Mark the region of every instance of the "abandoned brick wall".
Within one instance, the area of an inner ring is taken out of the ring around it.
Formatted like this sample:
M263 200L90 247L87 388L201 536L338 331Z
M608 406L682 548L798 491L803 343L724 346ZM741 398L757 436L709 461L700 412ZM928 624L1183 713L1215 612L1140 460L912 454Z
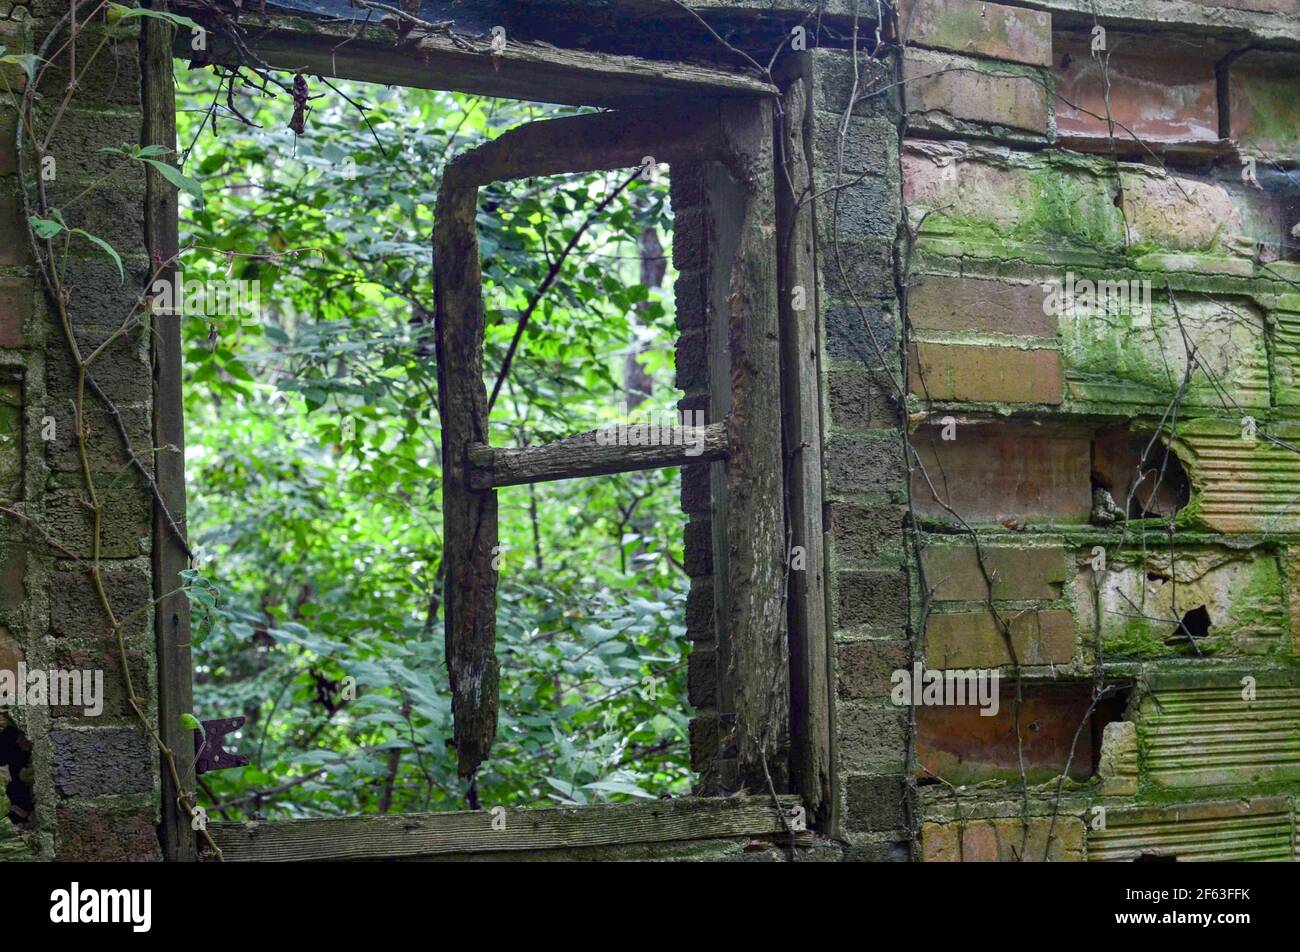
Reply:
M1096 5L1107 26L1105 71L1095 56L1091 0L1039 0L1016 5L937 0L902 3L907 47L874 60L843 48L853 2L834 0L824 8L840 38L805 57L816 220L835 759L833 833L851 859L1130 859L1142 854L1292 858L1300 763L1300 650L1292 630L1300 612L1300 395L1293 377L1300 341L1296 187L1300 21L1298 0L1110 0ZM0 858L157 858L158 756L130 716L113 647L84 570L15 516L0 516L0 666L103 668L107 707L97 719L33 706L0 711L0 752L13 772L0 805ZM0 500L86 559L90 540L71 423L72 367L27 252L14 150L14 112L0 106ZM706 792L727 787L730 756L716 624L708 465L682 472L689 594L691 757ZM105 569L130 621L129 648L150 717L156 713L148 497L124 472L123 442L101 412L91 415L91 462L106 504ZM74 244L72 316L83 344L104 339L147 282L143 177L122 173L78 223L124 252L125 283L109 260ZM679 383L688 409L712 409L707 324L727 291L711 285L704 169L673 168ZM101 147L141 141L138 44L116 40L62 123L51 199L76 193L105 170ZM1000 618L1018 657L1028 820L1022 814L1011 695L991 719L971 708L902 708L891 701L891 674L918 661L937 669L998 667L1012 695L1016 680ZM138 330L99 360L95 371L138 447L150 446L149 334ZM1126 309L1083 318L1045 311L1043 286L1070 280L1152 283L1149 314ZM1173 436L1154 443L1168 480L1148 503L1150 521L1117 523L1103 501L1127 506L1126 484L1160 427ZM698 0L697 8L796 24L807 10L794 0ZM0 23L0 44L28 48L63 11L49 4L32 24ZM1182 386L1192 339L1198 371Z
M908 119L900 156L905 230L891 243L898 206L892 118L864 72L838 175L839 125L854 77L846 53L816 52L818 171L825 184L852 183L817 204L826 368L826 460L837 699L838 835L863 856L968 859L1295 858L1293 825L1300 774L1300 645L1294 632L1300 427L1293 378L1300 299L1296 171L1300 150L1300 5L1292 0L1240 0L1231 4L1111 3L1127 19L1107 24L1098 55L1089 5L1061 2L1008 6L952 0L914 0L899 11L909 33L901 67ZM902 709L890 703L890 673L915 659L934 669L1000 669L1003 691L1000 714L984 719L976 707ZM1085 292L1084 282L1136 282L1130 303L1045 307L1053 284ZM885 378L896 374L906 314L909 467ZM1019 681L1022 763L1012 716ZM908 508L924 532L914 541L904 527Z
M63 332L36 275L23 216L15 142L16 112L0 104L0 505L8 511L0 516L0 668L102 670L104 710L94 718L67 707L11 706L0 712L0 752L11 779L0 773L0 859L151 859L159 856L157 752L138 726L125 695L117 649L82 560L93 559L93 539L73 421L76 372ZM124 444L102 406L87 397L88 459L103 505L102 570L119 617L130 616L126 639L137 690L148 716L156 717L150 554L150 498L126 467ZM123 322L148 281L143 174L138 169L121 171L88 202L69 211L68 222L108 241L121 253L127 277L121 281L115 264L87 243L73 242L68 266L69 316L83 350L90 352ZM141 77L138 39L129 35L108 44L60 122L47 154L53 158L45 183L51 206L63 206L112 167L114 160L99 149L141 142ZM116 405L135 448L150 460L152 401L149 332L146 326L115 342L91 368L98 383ZM0 42L12 52L39 46L67 5L37 3L30 21L0 23ZM47 116L56 106L67 79L52 69L41 85ZM81 37L78 48L83 64L101 37L93 28ZM8 78L21 89L23 73L13 69ZM54 549L44 535L67 551Z

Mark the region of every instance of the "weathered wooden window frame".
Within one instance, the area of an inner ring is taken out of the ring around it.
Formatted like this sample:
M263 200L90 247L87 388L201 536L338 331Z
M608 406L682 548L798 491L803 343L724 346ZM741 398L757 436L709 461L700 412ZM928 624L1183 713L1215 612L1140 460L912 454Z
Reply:
M529 123L453 160L444 175L434 228L435 302L443 460L446 657L453 696L454 732L461 776L471 777L486 757L496 731L498 666L495 656L497 486L721 460L712 473L715 567L724 584L715 585L720 706L729 718L725 746L735 749L738 784L755 791L786 787L789 710L788 652L783 597L786 557L781 435L781 396L772 110L764 101L744 101L569 117ZM727 288L726 305L709 331L711 417L704 458L687 455L685 446L647 448L598 445L593 432L540 447L496 450L488 445L487 397L483 380L484 310L476 230L479 188L492 182L567 172L636 169L646 160L704 164L711 194L711 284Z
M812 309L799 316L789 309L792 285L815 291L810 222L774 180L772 117L784 114L786 143L801 143L785 161L784 176L807 177L801 159L803 87L796 79L777 114L777 89L744 73L514 42L489 57L468 54L446 37L424 37L409 56L355 36L351 24L321 21L308 33L291 17L273 18L250 45L267 65L337 78L628 110L652 109L658 123L632 122L639 138L599 143L609 167L637 166L645 155L706 161L716 182L745 197L742 213L721 216L737 229L733 270L741 278L733 292L728 275L714 275L709 334L714 420L708 452L729 458L712 467L715 564L729 573L714 605L720 645L729 649L720 673L737 728L725 741L741 754L738 778L752 794L770 790L773 776L784 786L785 765L767 759L794 717L794 784L818 814L829 808L828 663L822 585L820 503L799 499L783 510L782 434L786 444L788 486L820 494L820 438L817 390L819 351ZM785 816L799 798L705 799L584 809L571 824L568 811L531 810L528 829L506 836L487 830L482 813L213 824L213 831L229 858L285 860L419 856L772 834L790 829ZM173 749L186 749L178 714L193 707L188 606L176 583L187 559L177 539L156 528L154 543L160 734ZM143 41L145 140L169 146L175 141L175 105L171 55L187 56L186 44L161 22L149 21ZM168 323L154 333L155 437L156 444L183 447L182 356L178 324ZM152 177L146 226L151 253L171 261L179 248L176 191ZM195 836L164 771L160 822L167 860L195 859ZM484 445L468 447L458 492L475 492L530 451L494 451ZM171 511L183 520L185 497L183 458L180 453L160 457L156 482ZM790 539L806 545L813 571L784 584ZM761 671L794 689L796 703L782 690L776 711L763 708L768 692L752 676ZM526 175L576 170L534 154ZM712 112L702 125L700 112L680 109L681 97L724 97L695 108ZM237 64L241 54L217 42L208 61ZM787 596L794 622L789 645L783 609ZM774 520L750 521L743 517L761 508ZM615 118L580 117L593 123L626 121L628 111ZM782 402L781 361L797 372L787 376ZM181 783L192 789L193 770L186 768ZM729 385L734 354L739 387ZM763 593L781 591L779 608Z

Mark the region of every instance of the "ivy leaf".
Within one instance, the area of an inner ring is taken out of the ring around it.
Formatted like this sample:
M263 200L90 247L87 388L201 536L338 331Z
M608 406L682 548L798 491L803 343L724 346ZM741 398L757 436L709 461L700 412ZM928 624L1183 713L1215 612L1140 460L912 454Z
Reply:
M83 230L78 228L72 229L72 233L82 236L96 245L106 252L113 260L118 267L120 278L123 283L125 278L123 264L119 255L111 245L102 239Z

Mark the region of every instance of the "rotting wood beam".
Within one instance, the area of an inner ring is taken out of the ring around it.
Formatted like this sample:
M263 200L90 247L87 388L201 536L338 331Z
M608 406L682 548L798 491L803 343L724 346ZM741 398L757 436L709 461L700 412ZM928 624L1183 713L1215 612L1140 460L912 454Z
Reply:
M723 459L728 453L728 436L726 424L720 422L701 427L662 428L661 434L678 445L601 445L599 436L603 431L591 431L542 445L517 448L496 448L480 443L469 446L470 488L479 489L693 464Z
M629 107L686 96L727 97L776 96L776 87L740 68L722 70L693 64L564 48L536 41L508 40L500 53L491 53L487 37L468 37L469 51L442 34L401 39L386 26L328 22L306 13L291 15L261 15L249 12L240 16L249 49L269 67L334 78L558 104ZM234 66L240 59L232 43L211 32L203 62ZM178 58L193 58L188 31L180 31L173 47ZM202 19L202 7L181 4L177 11L191 13Z
M474 149L461 153L447 166L443 181L463 186L566 173L576 173L634 167L651 157L657 162L698 160L716 152L720 148L718 103L666 110L615 112L563 117L532 122L515 128Z
M471 777L489 752L497 729L499 668L495 653L495 610L497 574L492 562L498 539L497 493L471 489L468 479L468 447L487 438L487 397L483 382L484 310L476 226L478 188L442 188L439 193L433 236L435 309L439 411L441 416L445 585L443 604L445 627L445 652L452 695L453 731L460 776Z
M483 811L300 819L265 822L221 822L210 825L210 831L228 861L288 862L334 860L378 860L446 854L527 851L754 836L781 836L800 801L797 797L778 797L779 806L768 796L721 799L696 798L551 809L524 809L505 812Z

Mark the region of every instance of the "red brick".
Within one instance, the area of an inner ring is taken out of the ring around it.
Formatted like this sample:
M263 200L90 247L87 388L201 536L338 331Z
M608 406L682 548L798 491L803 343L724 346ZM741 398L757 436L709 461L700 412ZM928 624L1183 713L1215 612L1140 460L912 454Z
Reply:
M1033 337L1056 338L1057 320L1044 312L1045 293L1041 285L942 275L923 275L908 291L908 315L912 326L919 329L1000 333Z
M1116 128L1116 138L1132 139L1130 133L1151 142L1214 142L1218 140L1218 111L1215 61L1222 53L1203 46L1164 44L1154 51L1147 36L1122 35L1113 30L1108 36L1111 116L1126 129ZM1086 32L1057 35L1057 133L1108 139L1106 93L1100 61L1091 55L1091 34Z
M909 50L904 59L904 79L907 84L908 108L914 118L912 123L917 129L953 131L950 120L1007 127L1045 136L1048 128L1049 104L1047 91L1043 83L1029 77L1001 75L996 66L960 56Z
M990 3L975 3L965 0L901 0L898 5L900 29L905 32L908 45L939 49L1034 65L1050 65L1053 48L1051 14Z
M1048 349L1024 350L1000 346L943 344L922 341L914 343L909 367L909 388L913 394L935 400L1027 403L1056 405L1062 403L1063 377L1060 352Z
M1067 574L1064 548L1057 546L1016 547L985 544L981 546L985 568L993 579L992 595L995 599L1016 600L1053 599L1060 596ZM988 597L989 587L975 547L971 545L928 545L923 552L926 582L934 592L935 601L983 601Z
M1012 663L1001 629L989 611L930 614L926 628L926 665L935 668L965 668L998 667ZM1023 665L1068 664L1074 656L1076 648L1074 618L1067 610L1055 610L1019 612L1005 609L1000 615L1011 624L1011 636L1018 662Z
M24 325L31 318L33 289L30 283L14 279L0 278L0 347L11 348L24 347L26 342L23 332Z
M1087 437L1062 434L1052 436L1025 429L958 425L955 441L942 441L937 427L926 427L915 434L912 441L939 497L964 518L975 522L1028 521L1047 518L1062 521L1086 521L1091 509L1090 442ZM919 471L913 475L913 505L921 515L946 515Z
M985 717L973 702L963 706L920 705L916 708L918 777L938 776L954 784L970 784L995 779L1018 781L1020 774L1020 762L1014 718L1015 685L1011 678L1001 678L998 712ZM1093 774L1092 732L1085 727L1075 743L1076 732L1090 710L1092 685L1088 682L1058 685L1025 684L1020 714L1020 740L1026 776L1030 783L1045 782L1059 776L1069 762L1071 779L1085 780Z

